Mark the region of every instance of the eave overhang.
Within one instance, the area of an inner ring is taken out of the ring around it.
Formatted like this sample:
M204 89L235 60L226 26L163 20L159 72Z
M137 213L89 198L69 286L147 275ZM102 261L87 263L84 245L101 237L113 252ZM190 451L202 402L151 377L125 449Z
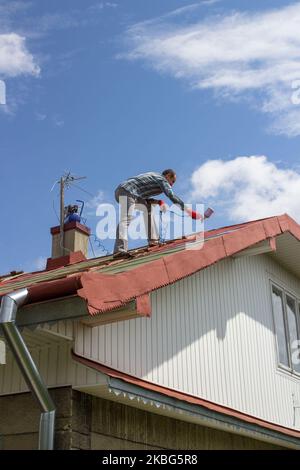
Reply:
M72 352L72 357L75 361L102 374L106 379L101 378L100 385L77 387L77 389L90 394L121 402L125 404L167 416L236 434L286 447L300 450L300 431L275 424L216 403L175 390L152 383L116 370Z

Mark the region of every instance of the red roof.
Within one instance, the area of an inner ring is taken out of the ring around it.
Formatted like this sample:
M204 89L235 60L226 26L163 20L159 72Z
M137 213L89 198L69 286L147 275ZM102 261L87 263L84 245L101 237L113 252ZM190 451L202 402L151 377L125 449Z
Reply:
M175 240L160 247L155 247L147 251L140 249L132 261L117 261L107 257L86 261L85 265L79 262L71 266L73 271L67 271L63 274L62 268L50 270L52 281L46 281L42 278L43 272L20 275L16 282L12 279L0 282L0 295L20 287L20 282L28 288L29 292L28 304L36 302L71 295L77 295L86 300L89 313L93 315L112 310L123 306L132 300L136 300L138 313L146 315L150 315L149 293L193 274L256 244L265 240L270 240L283 233L288 232L300 241L300 226L286 214L284 215L221 228L205 232L205 240L202 248L198 250L184 250L184 243L195 240L195 236L190 237L186 240ZM122 263L128 267L132 262L132 269L112 274L100 270L118 264L122 269ZM133 264L139 258L143 258L143 264L138 267ZM159 259L151 260L152 254L160 254ZM169 253L171 249L178 247L182 249L173 253Z
M48 271L26 274L0 282L0 296L22 287L27 287L29 291L28 304L72 295L77 295L85 300L90 314L94 315L121 307L131 301L136 300L138 314L150 315L150 303L149 294L153 291L176 282L254 245L266 240L272 240L284 233L290 233L300 242L300 226L286 214L284 215L221 228L206 232L203 247L198 250L185 250L184 245L187 240L175 240L161 247L156 247L149 250L141 249L132 261L117 261L107 257L76 263L64 268L59 268ZM221 413L237 417L251 423L260 425L294 437L300 437L299 432L270 423L208 401L153 384L122 373L85 359L76 357L78 360L107 374L175 398L206 407ZM115 266L124 267L124 271L113 274L102 271L103 268ZM143 265L136 266L135 261L143 257ZM181 248L181 250L169 253L172 248ZM153 254L160 254L159 259L153 259ZM188 238L188 242L195 240L194 236Z

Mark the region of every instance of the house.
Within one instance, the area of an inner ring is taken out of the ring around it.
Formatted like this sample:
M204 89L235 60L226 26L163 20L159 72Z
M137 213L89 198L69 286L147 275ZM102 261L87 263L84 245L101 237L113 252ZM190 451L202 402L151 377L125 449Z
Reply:
M65 226L65 235L70 253L64 257L60 256L58 248L59 228L51 228L53 240L52 255L44 271L29 273L12 273L0 279L1 311L0 319L6 346L0 367L0 449L37 448L51 448L55 429L54 448L66 449L300 449L300 369L297 342L300 337L300 226L286 214L206 232L202 249L188 251L185 244L195 240L192 236L185 240L173 240L162 246L149 249L141 248L132 260L113 260L111 256L89 259L84 257L90 230L75 221Z

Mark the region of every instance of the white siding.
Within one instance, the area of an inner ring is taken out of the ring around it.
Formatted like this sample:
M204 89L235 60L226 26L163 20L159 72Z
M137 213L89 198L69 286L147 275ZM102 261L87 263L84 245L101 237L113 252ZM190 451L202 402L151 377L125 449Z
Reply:
M276 352L269 281L270 276L280 284L291 289L300 297L300 281L278 265L269 256L257 256L249 258L229 259L152 294L152 319L143 318L92 328L79 324L77 328L75 346L76 352L112 367L144 379L234 408L258 417L287 426L292 427L294 422L293 395L300 402L300 378L296 378L278 370ZM300 427L299 408L295 415L297 427Z
M138 377L218 403L234 408L269 421L292 427L295 418L296 426L300 429L300 408L293 410L293 393L296 407L300 405L300 379L278 370L269 279L273 279L278 284L300 297L300 281L285 270L268 256L256 256L251 258L229 259L152 294L152 315L150 319L143 318L91 328L79 323L67 321L44 327L42 333L34 335L23 332L38 367L48 386L73 385L93 385L101 382L100 375L72 361L70 352L73 342L66 339L75 337L75 351L82 355ZM20 392L28 390L14 360L7 353L7 365L0 365L0 395ZM47 329L56 334L53 338L47 339Z
M71 355L72 342L64 340L60 336L47 339L44 334L32 333L24 329L22 334L29 349L33 359L44 381L50 387L70 385L76 386L79 385L94 385L100 382L99 374L73 361ZM7 352L5 365L0 364L0 395L12 394L27 391L28 388L23 379L16 362L8 348ZM41 329L45 330L49 330L58 335L62 335L66 337L71 337L75 325L68 321L64 321L50 326L46 325Z

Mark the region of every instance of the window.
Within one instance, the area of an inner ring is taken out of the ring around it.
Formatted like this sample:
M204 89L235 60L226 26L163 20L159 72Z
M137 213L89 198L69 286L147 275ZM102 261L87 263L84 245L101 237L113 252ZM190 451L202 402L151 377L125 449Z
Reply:
M291 355L292 361L292 367L296 372L300 372L300 364L296 363L300 361L294 361L293 365L293 359L297 359L297 353L298 344L297 340L299 340L300 336L298 333L297 322L297 315L296 304L295 300L287 295L286 298L286 303L288 323L289 338Z
M279 355L279 362L285 366L289 367L289 362L287 342L286 335L287 337L284 316L284 311L283 296L281 291L274 286L273 287L272 292L273 304L273 308L277 340L277 344Z
M284 367L294 371L300 373L299 347L300 345L300 303L292 296L276 286L272 284L272 297L274 320L277 343L279 362Z

